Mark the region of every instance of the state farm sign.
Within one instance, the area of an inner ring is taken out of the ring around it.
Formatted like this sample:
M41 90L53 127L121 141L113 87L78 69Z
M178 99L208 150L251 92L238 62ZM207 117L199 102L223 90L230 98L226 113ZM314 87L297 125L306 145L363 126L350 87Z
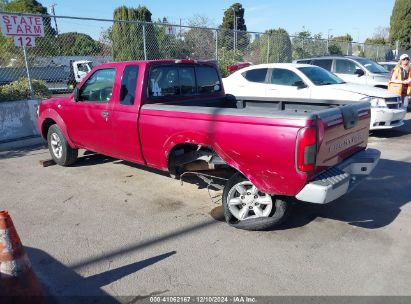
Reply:
M43 19L39 16L30 16L10 15L0 14L0 24L2 31L5 36L10 36L14 37L14 41L15 45L20 46L35 46L35 37L44 37L44 32Z

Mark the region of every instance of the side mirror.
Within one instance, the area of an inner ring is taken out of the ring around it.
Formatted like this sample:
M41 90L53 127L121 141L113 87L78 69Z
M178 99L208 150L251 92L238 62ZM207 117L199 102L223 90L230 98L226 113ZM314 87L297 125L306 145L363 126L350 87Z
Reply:
M73 92L74 96L74 101L77 102L78 102L79 98L79 90L76 86Z
M357 69L359 68L356 69L354 74L355 74L359 77L363 76L365 73L362 69Z
M302 81L297 81L293 83L293 86L295 86L299 89L302 89L307 87L307 85Z

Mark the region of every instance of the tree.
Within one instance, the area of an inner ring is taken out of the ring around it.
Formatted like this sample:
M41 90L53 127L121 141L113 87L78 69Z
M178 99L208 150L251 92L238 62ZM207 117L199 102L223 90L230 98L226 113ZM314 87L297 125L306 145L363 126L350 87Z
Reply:
M276 29L270 29L266 31L259 41L260 45L260 58L261 62L267 62L268 57L268 63L279 62L291 62L292 58L292 47L290 38L287 31L281 28Z
M214 32L206 28L208 26L209 22L208 18L203 16L196 15L195 17L189 20L189 24L192 28L183 34L186 45L190 51L190 57L194 59L210 59L215 58L215 52L216 48L215 43L215 37Z
M343 36L336 36L332 38L329 44L329 49L328 47L329 54L334 55L344 55L342 54L351 55L352 53L352 47L351 43L353 40L352 36L348 34L347 34Z
M297 59L325 55L327 52L327 41L322 39L321 33L313 35L308 31L303 28L303 31L296 33L292 39L293 49L293 59Z
M396 41L399 41L399 48L407 50L411 50L411 1L407 0L396 0L395 2L390 20L390 42L392 46L396 45Z
M74 32L69 32L61 34L57 37L57 42L60 49L60 54L64 56L82 56L93 55L99 52L100 46L98 42L93 40L90 36L85 34Z
M5 7L8 3L8 1L6 0L0 0L0 10L4 10Z
M247 33L246 34L247 29L244 18L244 14L245 10L240 3L235 3L225 10L223 19L222 23L219 27L220 31L219 36L219 45L228 49L238 49L243 50L249 46L250 39ZM234 37L236 41L234 46ZM234 22L236 19L236 25ZM236 31L236 33L233 32Z
M113 57L115 61L134 60L143 60L147 55L147 59L156 59L160 57L158 49L158 44L155 35L155 30L151 21L151 12L144 6L139 6L136 8L127 8L126 6L122 6L115 9L113 19L122 21L115 21L112 28ZM144 22L151 22L149 24Z
M377 27L374 31L373 38L376 39L383 41L385 41L384 45L385 44L388 45L389 43L389 38L390 28L388 27Z
M353 40L352 36L351 35L347 33L346 35L342 36L336 36L331 39L332 41L341 42L352 42Z
M160 58L190 58L190 51L188 47L183 38L182 29L175 29L175 34L167 34L167 26L168 22L166 18L162 20L159 19L155 27L157 40L160 54Z
M111 26L106 29L101 31L100 34L98 43L99 45L99 51L98 55L105 56L112 56L112 26Z

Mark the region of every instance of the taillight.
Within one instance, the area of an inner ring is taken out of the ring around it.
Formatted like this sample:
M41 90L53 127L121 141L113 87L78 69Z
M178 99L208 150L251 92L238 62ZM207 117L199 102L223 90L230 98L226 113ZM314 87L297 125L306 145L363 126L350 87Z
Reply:
M297 146L296 165L298 170L302 172L307 173L314 171L315 167L317 150L317 128L313 127L308 127L300 130L297 137Z

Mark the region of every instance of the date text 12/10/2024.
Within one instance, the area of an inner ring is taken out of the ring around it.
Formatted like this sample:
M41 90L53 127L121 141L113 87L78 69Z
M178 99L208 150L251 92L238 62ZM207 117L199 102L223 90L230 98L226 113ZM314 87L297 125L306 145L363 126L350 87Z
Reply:
M150 303L256 303L257 301L255 297L241 296L183 296L155 296L149 298Z

